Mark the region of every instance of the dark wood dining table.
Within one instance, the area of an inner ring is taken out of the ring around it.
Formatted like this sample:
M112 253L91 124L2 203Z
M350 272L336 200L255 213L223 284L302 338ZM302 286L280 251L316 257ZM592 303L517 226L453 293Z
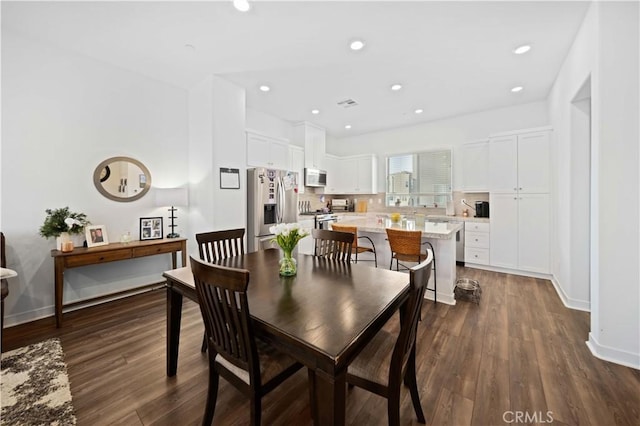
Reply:
M302 363L310 370L310 386L314 386L312 406L315 425L341 425L345 424L346 374L348 365L408 298L409 276L403 273L357 264L352 264L306 255L297 255L297 276L282 278L279 274L280 250L268 249L216 262L225 266L250 270L250 279L248 291L249 306L255 333ZM169 271L163 274L167 281L167 376L174 376L177 370L179 339L183 296L198 302L190 266Z

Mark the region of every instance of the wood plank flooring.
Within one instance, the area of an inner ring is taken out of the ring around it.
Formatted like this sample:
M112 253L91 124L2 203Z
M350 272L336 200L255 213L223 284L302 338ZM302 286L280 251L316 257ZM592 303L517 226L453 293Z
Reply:
M421 400L428 424L453 426L549 423L556 425L640 425L640 371L595 359L585 345L589 330L589 314L564 308L549 281L459 267L457 275L479 280L483 291L479 305L463 301L454 306L425 302L418 335L417 370ZM165 376L165 291L156 291L65 314L64 328L56 329L53 318L5 329L2 351L6 351L55 336L61 339L69 374L78 425L200 425L206 397L208 366L206 356L200 353L203 327L197 305L185 299L177 377L169 378ZM263 399L263 425L311 425L306 373L304 369ZM381 398L354 387L348 391L347 422L354 425L386 425L386 402ZM224 425L245 425L249 419L249 402L222 378L214 423ZM402 392L401 421L409 425L417 424L407 389ZM397 331L397 317L385 327ZM515 421L518 412L522 413L519 422Z

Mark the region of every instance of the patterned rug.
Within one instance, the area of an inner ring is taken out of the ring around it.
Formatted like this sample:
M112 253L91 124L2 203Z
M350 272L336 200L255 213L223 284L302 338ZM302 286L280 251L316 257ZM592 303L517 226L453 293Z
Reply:
M75 425L76 423L63 351L59 339L55 338L2 354L1 367L1 424L6 425Z

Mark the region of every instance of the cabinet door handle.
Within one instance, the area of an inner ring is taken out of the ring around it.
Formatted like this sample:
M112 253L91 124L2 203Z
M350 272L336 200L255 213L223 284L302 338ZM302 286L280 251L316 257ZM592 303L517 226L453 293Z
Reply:
M512 189L515 191L518 189L515 187Z
M522 190L522 187L520 187L519 190Z

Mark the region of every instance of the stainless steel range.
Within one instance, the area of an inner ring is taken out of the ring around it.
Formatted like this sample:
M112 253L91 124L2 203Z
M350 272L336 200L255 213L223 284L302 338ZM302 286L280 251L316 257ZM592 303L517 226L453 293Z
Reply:
M314 225L316 229L329 229L331 228L330 224L338 221L338 216L333 213L320 213L315 215Z

